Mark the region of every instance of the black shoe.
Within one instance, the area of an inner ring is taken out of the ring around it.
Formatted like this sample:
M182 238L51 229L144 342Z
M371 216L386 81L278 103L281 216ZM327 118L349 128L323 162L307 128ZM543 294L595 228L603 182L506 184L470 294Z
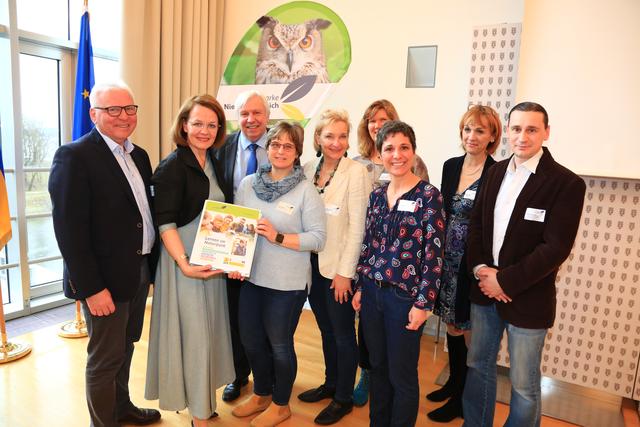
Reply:
M332 400L330 404L325 408L319 414L314 420L315 423L321 425L330 425L336 423L340 420L346 415L352 412L353 406L353 402L345 403L340 403L334 400Z
M426 397L429 401L436 402L442 402L446 400L452 396L454 391L454 385L452 381L447 381L442 388L436 390L426 395Z
M449 365L449 378L442 388L430 393L425 397L432 402L441 402L451 397L460 389L464 388L464 383L466 376L466 364L467 350L463 335L454 336L447 333L447 341Z
M461 399L452 398L443 406L432 411L427 414L428 418L436 422L448 423L458 417L463 417L462 406Z
M324 384L316 388L308 390L298 395L298 399L304 402L311 403L317 402L327 398L333 398L336 389L332 387L328 387Z
M154 423L160 420L161 416L160 412L154 409L138 408L134 406L126 413L118 418L118 422L124 424L145 425Z
M231 383L226 385L223 391L222 396L222 400L226 402L230 402L235 400L240 396L242 387L248 385L248 378L244 378L239 380L238 379Z

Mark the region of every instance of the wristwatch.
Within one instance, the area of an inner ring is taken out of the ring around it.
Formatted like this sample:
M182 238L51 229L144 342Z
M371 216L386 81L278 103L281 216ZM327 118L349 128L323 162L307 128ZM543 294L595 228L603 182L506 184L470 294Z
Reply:
M276 243L279 243L277 244L282 245L284 238L284 234L278 233L277 232L275 239Z

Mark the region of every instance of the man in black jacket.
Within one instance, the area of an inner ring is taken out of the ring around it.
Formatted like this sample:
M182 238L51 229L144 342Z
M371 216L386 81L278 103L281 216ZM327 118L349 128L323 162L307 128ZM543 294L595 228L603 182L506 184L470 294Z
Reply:
M270 112L268 103L262 95L255 91L248 91L240 94L235 103L235 109L238 113L238 119L240 130L233 133L227 137L224 145L215 151L214 155L219 161L223 168L224 181L221 185L225 194L235 193L240 181L247 175L255 173L258 167L268 162L266 148L267 126ZM225 387L222 397L223 401L232 401L240 397L241 387L247 384L250 371L250 366L240 339L238 323L238 306L241 282L233 279L227 279L227 291L234 362L236 377L235 381Z
M490 168L475 203L469 230L467 254L468 266L477 280L470 291L472 336L467 359L468 371L463 399L464 427L493 425L496 394L496 361L503 332L507 332L512 391L507 426L539 426L541 418L541 379L540 366L547 329L553 326L556 310L556 295L555 280L560 266L570 254L579 226L586 186L584 180L555 161L543 143L548 139L550 131L547 112L540 104L524 102L514 106L509 115L507 136L513 153L511 158L498 163Z
M55 235L64 260L63 281L65 296L81 301L89 334L88 353L86 369L86 395L92 426L118 426L122 423L149 424L159 420L161 415L157 410L136 408L130 400L128 387L129 371L135 343L141 336L147 293L157 259L156 233L153 225L149 182L152 171L147 153L128 140L137 123L137 110L130 89L122 83L95 85L90 96L90 114L96 128L73 143L61 146L54 155L49 182Z

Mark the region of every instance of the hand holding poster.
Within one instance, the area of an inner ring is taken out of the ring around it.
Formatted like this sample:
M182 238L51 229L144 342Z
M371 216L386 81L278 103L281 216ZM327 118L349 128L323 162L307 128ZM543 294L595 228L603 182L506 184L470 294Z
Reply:
M216 201L206 200L204 205L190 259L191 263L197 265L210 265L215 269L219 269L228 272L238 271L245 277L249 277L251 271L251 267L257 239L256 231L257 221L260 217L260 211L258 210Z

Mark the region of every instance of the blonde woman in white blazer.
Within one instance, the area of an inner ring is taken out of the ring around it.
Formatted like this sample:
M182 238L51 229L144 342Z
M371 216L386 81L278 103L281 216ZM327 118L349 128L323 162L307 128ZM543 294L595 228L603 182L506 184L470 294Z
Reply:
M312 180L324 203L327 220L327 238L324 251L311 255L312 271L312 283L309 300L321 332L325 365L325 382L318 387L301 393L298 398L305 402L315 402L328 398L332 399L328 406L316 417L315 422L322 425L334 424L351 411L353 407L352 394L358 362L358 351L355 333L355 313L350 303L352 292L351 280L354 276L364 234L366 207L371 186L366 168L362 165L346 156L350 127L348 113L340 110L326 110L321 115L314 133L314 146L319 158L304 164L304 171L307 179Z

